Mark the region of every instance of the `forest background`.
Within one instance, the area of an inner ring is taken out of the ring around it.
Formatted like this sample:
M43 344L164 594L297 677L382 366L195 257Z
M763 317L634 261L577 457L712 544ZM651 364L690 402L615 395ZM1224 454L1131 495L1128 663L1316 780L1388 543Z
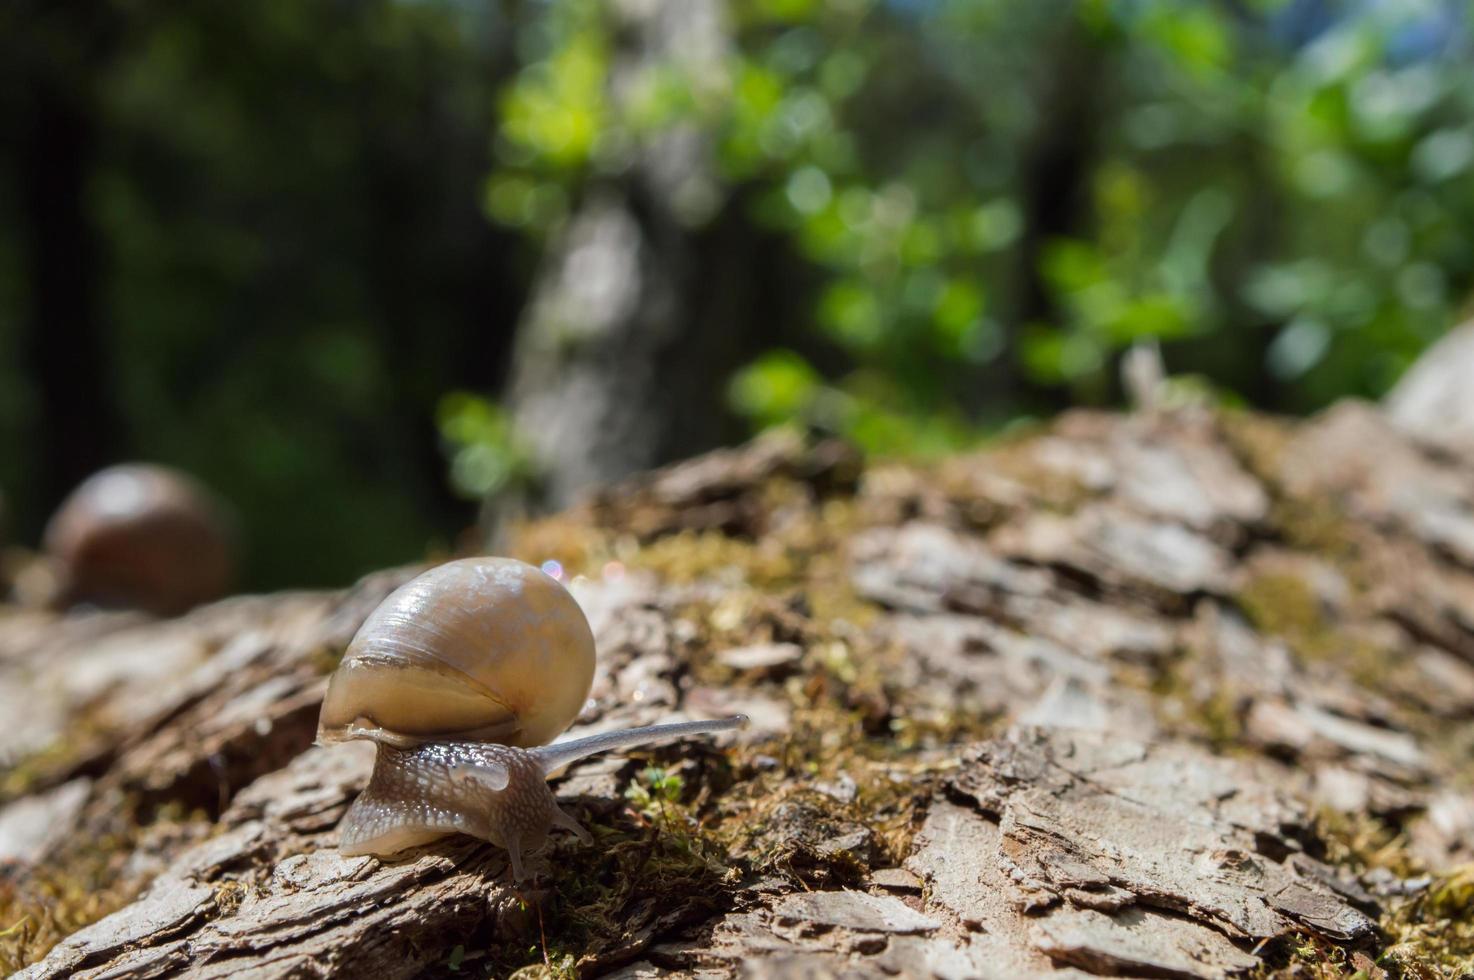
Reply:
M841 433L871 453L925 455L973 445L1073 405L1121 405L1120 356L1135 344L1158 344L1178 392L1303 414L1345 395L1378 396L1459 317L1474 282L1474 87L1469 3L1456 0L561 0L179 3L21 1L0 7L0 469L11 540L34 541L53 505L89 471L123 458L165 461L193 472L231 501L245 546L244 588L340 584L365 571L456 547L480 500L485 522L565 503L586 486L787 423Z

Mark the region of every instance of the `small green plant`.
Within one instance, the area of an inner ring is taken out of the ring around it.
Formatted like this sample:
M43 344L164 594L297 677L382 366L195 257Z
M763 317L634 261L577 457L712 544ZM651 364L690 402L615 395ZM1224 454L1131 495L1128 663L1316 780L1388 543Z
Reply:
M651 817L659 815L668 819L666 805L678 803L685 789L685 782L681 776L662 767L650 766L644 769L625 792L625 798L644 814Z

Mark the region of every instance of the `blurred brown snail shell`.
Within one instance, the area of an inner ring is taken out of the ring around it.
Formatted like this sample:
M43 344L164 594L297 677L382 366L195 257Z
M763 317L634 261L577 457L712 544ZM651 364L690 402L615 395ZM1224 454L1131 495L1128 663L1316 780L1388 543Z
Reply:
M231 541L223 511L210 492L192 478L170 468L148 464L123 464L104 469L85 480L64 500L44 530L43 550L55 562L58 579L57 604L67 606L84 603L111 608L135 608L161 615L175 615L226 594L232 574Z

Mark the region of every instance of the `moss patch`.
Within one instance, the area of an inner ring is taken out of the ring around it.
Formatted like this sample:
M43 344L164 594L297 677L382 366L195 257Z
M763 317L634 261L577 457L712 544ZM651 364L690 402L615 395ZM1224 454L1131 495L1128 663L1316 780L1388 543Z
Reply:
M1257 575L1250 579L1235 597L1237 604L1259 633L1283 639L1303 663L1334 662L1347 670L1348 675L1370 690L1377 690L1387 684L1396 665L1391 654L1351 625L1333 625L1324 614L1320 601L1309 583L1295 574L1272 572Z
M131 902L147 882L126 870L135 849L161 850L160 841L172 837L176 845L203 838L211 826L205 814L169 807L144 815L135 801L119 803L106 831L76 837L41 865L19 874L8 875L0 868L0 973L8 974L40 959L60 940Z
M1391 941L1383 954L1382 962L1396 965L1405 977L1462 977L1474 972L1474 865L1466 865L1435 877L1431 885L1414 898L1401 904L1385 917L1382 924Z
M1385 899L1379 924L1382 934L1374 964L1389 977L1413 980L1454 980L1474 973L1474 864L1430 873L1408 849L1406 838L1396 829L1366 815L1321 814L1317 829L1327 848L1327 859L1358 874L1373 869L1384 869L1404 881L1423 885L1411 888L1413 894Z
M15 799L61 784L95 762L108 758L112 754L108 744L112 735L92 724L84 717L72 721L72 727L65 736L0 772L0 806Z
M1315 638L1326 629L1318 598L1310 586L1299 576L1281 573L1268 573L1256 576L1248 582L1238 595L1238 604L1255 627L1261 632L1288 638Z
M1243 716L1240 696L1231 689L1216 685L1206 688L1201 684L1194 683L1182 665L1178 664L1161 671L1150 685L1157 716L1166 731L1199 739L1218 752L1230 752L1241 743L1243 732Z
M872 867L893 865L908 852L927 782L913 751L918 745L961 735L963 724L944 732L892 725L905 714L891 710L906 694L886 687L887 672L900 651L877 648L865 629L877 612L852 591L846 562L847 540L870 519L852 500L819 500L787 480L776 479L760 492L772 533L752 538L709 531L680 531L639 544L621 531L578 527L576 514L532 524L516 537L512 551L529 561L556 557L571 576L648 571L667 583L708 583L670 615L689 628L682 641L682 680L713 687L749 687L787 706L792 719L784 738L711 755L693 755L690 749L647 755L680 761L638 770L626 790L626 807L593 820L583 815L599 843L575 862L552 862L554 881L544 894L529 898L522 944L499 941L464 945L461 961L498 976L561 976L603 968L631 957L652 923L669 930L668 916L699 921L730 910L739 886L773 878L813 885L863 882ZM726 648L771 642L795 643L804 654L781 670L744 673L723 665L715 655Z

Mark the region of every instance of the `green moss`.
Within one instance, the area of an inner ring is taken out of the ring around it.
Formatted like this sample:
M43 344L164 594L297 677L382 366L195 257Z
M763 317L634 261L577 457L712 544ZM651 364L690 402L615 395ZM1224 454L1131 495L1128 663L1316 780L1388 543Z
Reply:
M1243 730L1243 719L1239 699L1230 691L1216 690L1206 698L1192 702L1193 712L1192 717L1199 727L1199 733L1211 746L1220 751L1225 751L1237 746L1242 742Z
M1364 532L1341 508L1330 501L1322 498L1310 499L1282 496L1275 501L1271 510L1271 521L1287 543L1295 548L1327 558L1356 584L1365 584L1368 580L1362 560Z
M1217 682L1210 684L1203 683L1198 650L1187 648L1177 651L1175 656L1154 671L1117 671L1116 678L1118 683L1147 691L1159 722L1166 732L1200 740L1219 752L1232 752L1242 743L1243 723L1240 694L1229 685Z
M941 494L959 523L974 530L986 531L1002 523L1025 506L1036 511L1069 514L1101 494L1101 490L1091 488L1068 469L1042 464L1031 439L1011 438L974 453L947 459L933 465L914 465L909 468L918 482ZM999 479L1009 482L1022 493L1016 498L998 494Z
M1382 927L1390 939L1379 962L1398 969L1405 977L1462 977L1474 972L1474 865L1466 865L1436 876L1428 888L1416 896L1397 905L1383 918Z
M909 853L921 814L920 806L947 763L923 763L889 738L866 737L862 713L842 710L826 697L817 706L796 711L794 730L782 740L735 749L721 755L686 756L671 748L650 754L680 762L638 768L623 794L631 805L612 814L576 813L597 839L594 849L577 848L578 860L550 859L551 881L546 890L529 897L521 940L488 936L481 945L463 944L464 969L475 968L477 976L570 977L598 968L610 951L623 948L647 926L674 912L694 921L729 911L739 883L777 876L808 885L862 883L873 867L893 865ZM870 833L866 845L857 849L829 848L831 841L859 827ZM816 788L846 778L853 782L853 797Z
M85 760L100 750L100 739L108 735L100 731L84 717L74 721L67 735L5 769L0 770L0 805L21 797L57 785L65 780Z
M1384 977L1388 980L1460 980L1474 970L1474 865L1432 876L1429 886L1411 897L1384 899L1375 939L1357 948L1348 948L1302 931L1265 945L1259 952L1265 963L1250 975L1261 980L1337 980ZM1316 830L1329 862L1352 874L1374 868L1383 868L1405 880L1415 880L1428 873L1408 850L1406 838L1397 830L1365 814L1326 813L1318 817Z
M1237 602L1252 624L1262 633L1288 638L1311 640L1319 638L1327 629L1318 599L1311 587L1301 577L1284 573L1268 573L1254 576L1237 595Z
M756 542L727 536L717 531L682 532L654 541L630 557L631 567L652 571L669 583L688 583L711 577L727 579L736 578L744 583L768 589L789 587L799 580L799 558L785 541L777 538L766 538Z
M138 887L118 882L121 863L132 849L130 837L103 837L29 872L19 882L0 878L0 972L6 975L40 959L60 940L128 903L137 895Z
M1292 436L1290 425L1285 421L1253 412L1224 407L1217 415L1218 429L1227 445L1244 468L1263 483L1277 487L1285 450Z
M1368 815L1325 812L1317 820L1317 836L1325 844L1327 860L1353 873L1362 873L1373 868L1384 868L1403 880L1430 879L1428 886L1411 896L1386 899L1378 923L1381 935L1374 951L1375 965L1390 977L1414 980L1454 980L1474 972L1474 864L1431 873L1409 849L1406 837L1398 829Z
M1263 963L1249 974L1255 980L1369 980L1369 975L1357 973L1356 958L1358 954L1328 942L1309 932L1295 932L1275 939L1258 948L1257 952Z
M576 977L596 961L599 955L631 941L632 936L673 909L687 909L692 917L705 917L723 910L729 904L727 883L733 876L717 838L698 816L698 807L679 801L676 781L667 772L653 791L647 780L636 779L637 794L649 804L644 814L628 808L613 824L583 818L598 843L593 849L578 848L578 860L562 861L555 855L549 863L550 887L525 901L527 942L507 941L503 935L489 938L480 975L532 977Z
M1337 501L1321 495L1302 497L1290 492L1282 478L1284 455L1293 433L1288 423L1251 412L1228 410L1219 413L1218 424L1228 446L1246 470L1263 484L1271 498L1269 525L1275 535L1290 547L1316 555L1330 562L1355 586L1365 588L1376 580L1376 570L1367 556L1370 543L1366 530L1347 514Z
M1314 591L1301 577L1287 573L1264 573L1251 578L1236 597L1237 604L1259 633L1282 639L1303 662L1333 662L1351 678L1369 690L1394 693L1399 679L1396 673L1397 657L1364 633L1328 620ZM1418 718L1425 714L1421 704L1416 704L1409 718Z
M8 974L40 959L60 940L131 902L148 882L137 875L127 873L129 859L139 849L157 851L161 841L171 840L180 845L199 841L214 829L206 813L171 804L158 808L145 808L134 798L123 798L109 809L105 826L90 825L85 833L77 833L39 866L0 876L0 974Z
M917 750L993 734L991 721L972 717L912 722L904 709L908 693L887 687L905 651L877 646L865 628L877 611L853 592L846 558L849 538L880 516L851 500L819 500L790 481L775 480L755 495L773 530L754 539L707 531L675 532L637 546L626 533L570 527L569 515L528 527L514 548L524 558L558 557L573 574L599 574L607 561L653 573L666 582L718 582L715 596L694 599L674 612L684 627L682 661L692 680L715 688L752 683L791 712L790 729L782 739L729 752L730 772L686 762L674 769L653 767L636 776L626 797L634 807L608 825L595 826L597 860L557 863L538 939L489 964L494 975L559 976L571 956L575 969L584 970L649 919L648 897L658 895L665 910L689 904L696 915L709 916L728 907L736 882L781 876L807 885L863 882L873 866L892 866L909 853L928 788L941 772L917 761ZM775 675L740 676L715 658L723 648L770 642L797 643L805 654ZM825 783L852 791L820 792Z

